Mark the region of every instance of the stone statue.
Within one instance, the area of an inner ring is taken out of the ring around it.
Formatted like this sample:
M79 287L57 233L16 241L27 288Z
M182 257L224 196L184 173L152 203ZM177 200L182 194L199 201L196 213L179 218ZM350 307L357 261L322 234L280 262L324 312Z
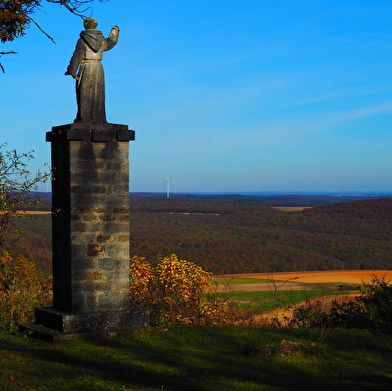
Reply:
M84 24L85 30L80 33L80 37L77 43L76 48L71 59L65 75L71 75L76 81L76 90L78 110L75 122L94 124L103 123L107 123L105 109L105 95L104 72L101 62L103 52L109 50L115 46L118 40L119 34L119 27L115 25L112 29L108 38L105 39L101 31L96 29L98 23L95 18L90 17L85 19Z

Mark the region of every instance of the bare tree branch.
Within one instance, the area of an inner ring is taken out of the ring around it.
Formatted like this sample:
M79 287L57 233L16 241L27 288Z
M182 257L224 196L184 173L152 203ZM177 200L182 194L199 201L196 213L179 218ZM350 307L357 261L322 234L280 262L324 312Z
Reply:
M55 44L56 44L56 43L52 37L47 33L46 32L46 31L42 29L38 23L33 19L29 17L27 19L31 22L35 24L38 29L45 35Z
M0 52L0 58L2 55L11 54L17 54L19 53L12 51L8 51L10 52ZM0 68L2 71L2 73L5 73L5 70L2 64L0 62Z
M84 19L87 17L84 15L87 11L91 10L91 7L86 7L88 8L81 9L81 7L88 3L91 3L97 0L45 0L48 2L62 5L72 13ZM99 2L107 2L110 0L99 0Z
M77 3L81 3L82 4L73 4L76 3L74 1L54 0L46 0L50 3L60 4L61 5L77 16L81 17L83 20L85 17L83 14L91 7L87 7L86 9L80 11L80 14L78 11L81 5L87 2L90 2L95 0L81 1L77 1ZM70 3L75 5L71 6L67 3Z

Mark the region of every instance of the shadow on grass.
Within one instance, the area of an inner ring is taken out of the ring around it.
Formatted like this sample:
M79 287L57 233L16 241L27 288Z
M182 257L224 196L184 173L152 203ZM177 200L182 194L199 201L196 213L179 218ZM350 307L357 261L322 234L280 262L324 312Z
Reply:
M52 385L62 379L59 388L66 390L78 389L87 391L116 390L162 390L166 391L251 390L392 390L392 380L386 376L366 373L356 364L348 365L343 361L352 359L354 353L344 355L345 351L317 352L313 355L282 355L255 358L245 355L243 349L249 341L249 329L235 328L177 327L167 330L151 329L135 330L119 337L109 338L96 335L82 340L51 344L18 337L0 340L2 349L16 353L39 370L43 377L41 385ZM290 336L302 340L310 335L273 329L269 331L260 331L260 336L263 341L274 344ZM375 352L380 353L381 346L373 346L363 333L354 342L367 344ZM382 355L372 363L375 367L386 363ZM33 369L24 364L19 364L24 366L25 375L31 377ZM383 343L385 356L391 352ZM342 337L331 343L341 343ZM350 346L346 336L346 349ZM23 377L23 371L19 370L19 376ZM39 382L39 378L35 377L35 382ZM332 356L327 360L326 355Z

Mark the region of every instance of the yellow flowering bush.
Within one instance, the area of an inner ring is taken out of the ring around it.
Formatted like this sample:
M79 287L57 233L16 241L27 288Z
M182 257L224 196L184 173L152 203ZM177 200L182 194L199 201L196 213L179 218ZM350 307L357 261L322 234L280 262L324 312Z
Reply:
M6 251L0 252L0 329L12 330L16 328L18 323L23 322L30 321L33 316L35 307L40 306L49 305L51 301L51 278L38 269L35 263L30 261L22 256L14 258Z
M130 292L131 304L136 307L149 309L151 324L164 326L171 325L221 325L229 323L226 305L216 294L211 293L211 282L213 275L192 262L177 259L179 258L173 254L166 257L159 259L156 267L151 266L144 258L135 256L131 259L130 274L131 279Z

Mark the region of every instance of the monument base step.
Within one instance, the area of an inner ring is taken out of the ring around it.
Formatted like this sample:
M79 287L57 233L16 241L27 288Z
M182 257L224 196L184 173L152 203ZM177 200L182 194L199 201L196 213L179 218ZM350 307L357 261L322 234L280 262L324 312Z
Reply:
M58 341L71 340L81 336L93 333L107 334L109 335L114 334L137 327L144 327L149 325L149 316L148 311L131 308L129 310L79 314L66 313L49 307L36 308L36 323L24 323L19 325L19 330L37 338L47 341L54 342Z
M48 342L70 341L82 336L87 335L92 333L84 332L66 333L51 329L35 323L23 323L18 325L19 327L19 332L24 333L28 336Z

